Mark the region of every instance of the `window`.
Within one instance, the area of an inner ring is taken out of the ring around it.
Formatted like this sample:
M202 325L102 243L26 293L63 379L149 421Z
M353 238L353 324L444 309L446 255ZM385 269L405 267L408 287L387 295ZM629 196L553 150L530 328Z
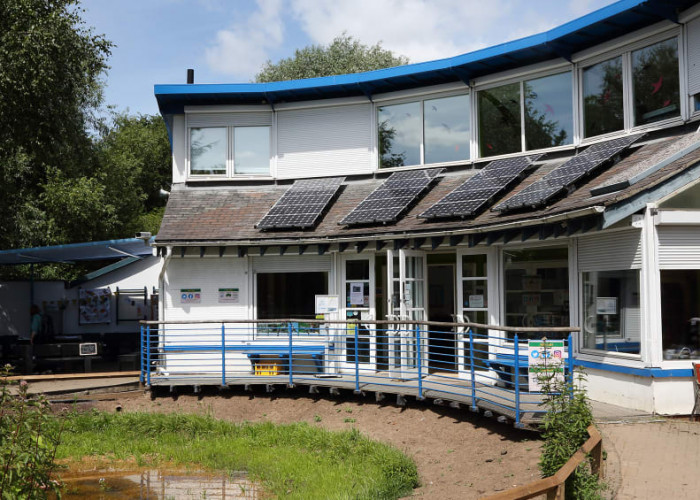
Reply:
M269 127L235 127L234 132L234 174L261 175L269 175L270 152L269 150L270 132Z
M677 38L673 38L636 51L632 51L633 84L634 100L634 125L640 125L675 117L680 115L680 102L678 52Z
M461 280L462 292L462 311L464 320L471 322L483 324L488 324L488 297L487 258L486 254L462 255L462 276Z
M505 322L506 326L546 327L569 326L569 318L568 249L559 247L517 250L504 249L505 291ZM538 339L545 333L521 334L522 339ZM547 333L547 338L565 338L566 334Z
M572 76L570 72L566 72L509 84L481 91L478 95L479 117L480 155L484 157L520 152L524 150L532 150L571 144L573 140Z
M617 271L597 271L581 273L583 290L583 348L634 354L640 354L641 325L640 304L640 282L638 270L621 270Z
M584 131L585 138L624 129L623 91L622 70L622 57L616 57L583 69L583 97Z
M194 176L228 176L231 172L235 175L270 175L270 126L262 127L196 127L190 128L190 174ZM228 146L232 140L232 147Z
M220 128L194 128L190 129L190 161L191 165L190 170L192 175L219 175L226 174L227 148L227 130L224 126Z
M583 68L582 73L584 138L622 130L627 126L638 126L680 116L680 94L678 48L678 39L674 37L609 59ZM625 101L622 93L626 87L632 92L632 99ZM631 104L633 109L627 109L627 104Z
M665 360L679 359L700 359L700 270L662 270L660 274L661 282L661 300L662 340L663 356Z
M290 273L257 273L256 290L257 319L285 319L290 318L315 319L315 294L324 295L328 293L328 272L294 272Z
M700 94L696 94L694 97L694 111L696 111L696 112L700 111Z
M478 92L480 151L482 157L518 152L522 150L520 107L520 83L514 83Z
M382 106L378 108L378 140L380 168L386 168L467 160L470 158L470 136L469 95L459 95L429 100Z

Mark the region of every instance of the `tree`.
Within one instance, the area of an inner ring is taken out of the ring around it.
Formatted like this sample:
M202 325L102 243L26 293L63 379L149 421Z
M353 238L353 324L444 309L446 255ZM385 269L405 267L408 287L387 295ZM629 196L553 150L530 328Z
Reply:
M295 50L294 56L274 63L268 60L255 78L256 82L268 82L301 79L369 71L407 64L409 60L403 56L396 56L390 51L382 48L381 43L371 46L367 46L347 34L343 33L326 46L320 45L313 45L300 49Z
M49 242L49 220L41 205L41 193L59 179L73 179L90 168L94 160L94 150L88 130L95 122L94 113L102 99L101 77L112 46L103 36L94 34L82 21L79 3L75 0L4 0L0 5L0 152L0 206L3 216L0 220L0 248L37 245Z

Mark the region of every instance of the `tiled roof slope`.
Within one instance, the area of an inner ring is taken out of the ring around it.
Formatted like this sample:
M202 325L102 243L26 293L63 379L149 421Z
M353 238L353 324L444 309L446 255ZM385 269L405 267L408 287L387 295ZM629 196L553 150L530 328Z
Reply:
M260 231L254 226L290 186L262 186L191 187L172 190L156 242L160 244L269 243L299 239L332 241L339 238L351 238L376 237L379 232L387 237L418 236L423 232L495 228L505 223L520 222L527 224L538 224L542 218L595 206L610 207L668 180L700 162L700 148L692 151L625 189L595 197L591 196L590 189L625 176L630 171L630 177L639 173L639 165L645 165L658 158L669 157L678 152L680 146L693 142L688 136L695 133L694 129L678 129L673 135L653 140L633 150L631 154L601 174L593 177L566 196L543 208L533 210L502 214L486 210L473 219L440 221L427 221L416 217L469 178L476 171L469 169L453 171L440 180L435 187L395 224L365 227L347 227L338 223L381 183L383 179L361 180L354 181L349 176L338 198L315 229L303 231ZM524 180L500 199L506 199L542 177L568 159L561 158L553 161L546 161Z

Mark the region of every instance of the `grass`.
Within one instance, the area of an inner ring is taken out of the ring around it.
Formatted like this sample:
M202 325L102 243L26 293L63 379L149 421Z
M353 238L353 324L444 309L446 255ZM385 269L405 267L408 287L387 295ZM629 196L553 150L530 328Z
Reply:
M331 432L302 423L287 425L276 425L268 422L236 424L217 420L207 416L175 414L125 413L108 414L94 411L68 417L56 458L78 461L85 457L104 457L109 460L131 462L143 467L164 464L199 467L214 471L245 471L267 491L280 498L299 499L380 499L397 498L407 494L419 484L416 465L397 449L368 439L355 430Z

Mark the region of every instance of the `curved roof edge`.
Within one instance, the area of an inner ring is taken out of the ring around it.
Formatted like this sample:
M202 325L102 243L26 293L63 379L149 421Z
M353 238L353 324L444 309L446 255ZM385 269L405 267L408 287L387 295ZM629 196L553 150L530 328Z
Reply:
M154 89L161 113L167 115L183 113L186 105L251 104L289 102L317 99L362 96L370 97L374 94L460 81L467 82L473 78L539 62L560 58L567 59L574 53L663 20L677 21L678 13L695 4L698 0L621 0L612 4L544 32L449 58L412 64L367 72L306 79L264 83L211 84L173 84L155 85Z

